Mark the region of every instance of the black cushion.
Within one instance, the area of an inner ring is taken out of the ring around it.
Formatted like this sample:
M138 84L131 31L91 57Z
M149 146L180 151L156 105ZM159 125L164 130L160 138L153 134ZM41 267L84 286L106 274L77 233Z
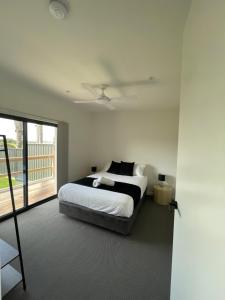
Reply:
M107 172L115 174L120 174L121 165L122 164L114 161L113 160L110 166L110 167Z
M121 161L120 174L122 175L133 176L134 162L130 163L131 162L125 162Z

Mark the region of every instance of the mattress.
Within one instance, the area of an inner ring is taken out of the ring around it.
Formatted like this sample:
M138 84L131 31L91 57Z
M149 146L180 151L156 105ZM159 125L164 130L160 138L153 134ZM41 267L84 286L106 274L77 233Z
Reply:
M98 211L106 213L111 215L123 217L127 217L128 218L132 216L134 208L134 202L132 197L126 194L110 191L84 186L74 183L68 183L61 187L58 194L59 201L66 201L74 204L79 205ZM109 178L115 181L128 183L139 186L141 190L141 197L142 197L147 186L147 177L143 176L128 176L112 174L107 172L99 172L88 176L91 177L98 178L103 176L104 177Z

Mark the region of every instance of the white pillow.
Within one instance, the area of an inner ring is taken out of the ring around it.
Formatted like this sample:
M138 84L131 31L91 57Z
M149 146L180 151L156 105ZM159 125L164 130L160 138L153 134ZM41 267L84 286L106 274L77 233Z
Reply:
M110 167L111 163L112 162L107 162L104 166L102 170L102 172L107 172Z
M144 173L146 166L145 164L136 164L134 165L133 176L144 176Z

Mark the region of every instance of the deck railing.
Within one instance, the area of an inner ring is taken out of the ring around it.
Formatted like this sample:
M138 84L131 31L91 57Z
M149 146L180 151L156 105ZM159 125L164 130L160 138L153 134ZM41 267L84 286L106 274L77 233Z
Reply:
M28 177L29 181L34 181L52 177L55 177L55 146L52 144L28 144ZM9 153L11 170L12 175L18 182L23 181L23 149L19 148L8 148ZM4 153L0 151L0 179L7 176L7 172L6 167Z

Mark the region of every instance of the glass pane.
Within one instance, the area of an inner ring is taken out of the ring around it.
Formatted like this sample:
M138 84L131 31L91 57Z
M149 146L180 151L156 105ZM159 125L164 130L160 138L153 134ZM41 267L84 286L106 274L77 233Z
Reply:
M17 209L24 207L23 182L23 124L22 122L4 118L0 118L0 134L6 135L10 162L12 180L14 193L15 203ZM5 155L1 150L0 155L0 217L9 213L12 212L12 204L9 189L8 177L7 173ZM0 138L0 148L3 149L3 140L4 139Z
M53 126L41 125L32 123L28 123L28 180L29 184L28 189L28 203L31 204L38 202L51 196L56 194L56 146L57 128Z

